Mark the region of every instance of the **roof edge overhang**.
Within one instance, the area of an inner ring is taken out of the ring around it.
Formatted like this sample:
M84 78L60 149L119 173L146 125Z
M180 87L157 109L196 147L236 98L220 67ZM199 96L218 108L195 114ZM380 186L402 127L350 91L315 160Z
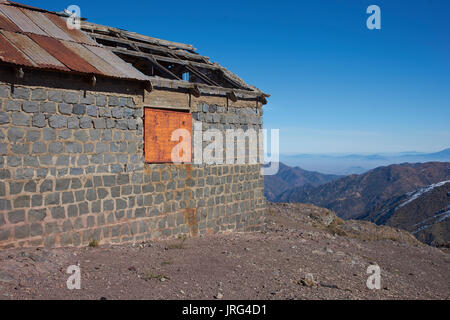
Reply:
M38 68L30 66L0 61L0 68L7 68L12 73L18 74L19 69L25 76L28 72L33 73L44 72L48 72L54 74L59 74L79 77L81 79L85 79L89 81L87 82L92 82L93 79L106 79L112 81L123 81L131 83L136 83L146 87L145 84L147 84L151 81L141 79L129 78L113 77L101 74L91 73L87 73L70 70L68 71L57 69L50 67L43 67Z

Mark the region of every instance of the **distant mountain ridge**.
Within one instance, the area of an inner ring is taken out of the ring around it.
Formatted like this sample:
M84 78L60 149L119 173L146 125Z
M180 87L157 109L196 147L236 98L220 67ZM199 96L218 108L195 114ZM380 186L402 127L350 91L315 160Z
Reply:
M298 167L293 168L279 162L279 170L277 174L273 176L265 176L265 192L266 198L270 201L275 201L280 194L289 189L294 187L309 186L315 187L340 178L343 176L322 174L321 173L304 170Z
M377 168L361 175L351 175L316 187L309 185L292 188L285 191L276 198L276 202L307 203L333 210L342 218L371 221L379 225L385 225L406 230L412 233L420 240L425 243L436 246L450 246L450 162L432 162L411 164L408 163Z
M430 154L429 155L429 156L440 157L450 157L450 148L446 148L448 149L442 150L442 151Z
M367 214L373 209L385 201L442 181L450 180L450 162L432 162L428 163L407 164L394 165L377 168L361 175L351 175L347 177L333 181L317 187L306 186L293 188L285 191L275 200L278 202L290 202L309 203L335 211L341 218L348 219L353 219Z

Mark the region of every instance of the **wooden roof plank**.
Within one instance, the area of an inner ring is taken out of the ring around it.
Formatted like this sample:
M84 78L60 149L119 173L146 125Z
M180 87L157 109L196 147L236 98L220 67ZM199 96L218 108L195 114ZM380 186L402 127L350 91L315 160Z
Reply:
M91 30L106 34L114 33L123 35L127 37L132 40L136 40L146 42L152 44L160 44L169 47L178 48L194 52L197 50L191 45L170 41L160 39L148 36L137 34L139 33L132 32L111 27L104 26L84 21L82 21L82 28L87 29L91 29Z
M220 70L220 68L216 66L212 65L214 64L201 63L179 59L152 54L141 52L131 51L126 49L108 46L104 46L107 48L112 51L125 54L126 55L136 56L141 57L152 57L159 61L163 61L178 64L187 65L185 66L191 65L197 67L205 68L213 70Z
M119 43L117 44L135 45L138 47L151 50L158 51L163 53L172 54L176 54L176 55L187 59L196 60L203 61L201 62L209 61L209 57L204 56L190 53L185 51L170 49L164 46L139 42L137 42L130 40L111 36L107 35L93 33L89 33L90 36L96 39L104 40Z

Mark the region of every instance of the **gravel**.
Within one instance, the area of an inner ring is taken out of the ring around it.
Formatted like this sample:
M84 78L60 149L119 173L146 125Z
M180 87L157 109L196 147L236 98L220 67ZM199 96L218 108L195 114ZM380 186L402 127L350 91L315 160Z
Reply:
M138 243L133 245L105 246L94 248L74 248L47 250L41 249L17 249L0 251L0 299L68 299L109 300L124 299L225 300L340 299L447 299L450 295L450 257L448 251L398 240L366 240L372 237L362 238L335 235L317 223L317 216L310 217L311 207L270 205L266 231L257 233L226 234L189 239L182 243L178 240ZM378 290L369 290L366 285L368 277L367 268L374 264L380 265L382 289ZM66 284L70 275L65 272L70 265L79 265L81 272L81 290L68 290Z

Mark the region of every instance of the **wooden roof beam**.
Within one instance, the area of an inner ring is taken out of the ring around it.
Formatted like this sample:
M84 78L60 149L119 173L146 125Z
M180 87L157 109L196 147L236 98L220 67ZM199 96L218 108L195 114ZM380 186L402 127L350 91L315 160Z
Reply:
M187 69L195 75L204 81L208 84L214 86L222 87L220 85L211 79L195 68L191 66L187 65L186 68Z
M142 35L136 33L111 27L108 27L96 24L90 22L82 21L82 29L88 29L102 33L109 33L113 32L124 35L128 38L134 39L145 42L153 44L160 44L164 46L177 48L190 51L190 52L194 52L197 50L191 45L175 42L164 40Z
M158 62L155 58L150 55L143 56L141 55L132 55L125 53L118 52L120 56L120 54L127 55L129 56L142 58L154 66L159 70L169 76L169 78L176 80L182 80L182 79L165 67L159 63ZM127 52L131 53L130 51Z
M142 52L131 51L123 48L117 47L105 46L103 47L107 48L112 51L115 52L132 55L145 57L146 56L150 56L154 58L159 61L161 61L189 66L197 67L214 70L220 70L222 69L212 64L202 63L167 57L162 56L148 53Z
M226 81L237 89L246 89L239 83L227 77L226 76L221 68L212 64L200 63L178 59L170 57L165 57L157 55L152 55L144 52L140 52L130 51L126 49L106 46L114 52L132 55L133 56L151 56L158 61L162 61L171 63L184 65L190 71L196 75L208 84L214 86L221 86L217 82L200 72L197 68L203 68L212 70L220 72L222 76L224 81Z
M210 61L208 57L195 54L189 53L185 51L180 51L172 49L168 49L167 47L159 45L154 45L140 42L136 42L131 40L109 36L101 34L92 33L88 32L89 36L93 37L94 39L98 39L127 45L131 46L135 45L142 48L153 50L169 54L174 54L183 57L187 59L200 60L205 62Z
M230 85L235 87L236 88L241 89L245 89L241 84L237 82L232 79L229 79L223 71L222 68L216 66L215 65L216 69L213 69L218 72L220 76L221 80L228 82ZM170 53L168 54L172 56L172 58L177 58L174 54ZM216 85L217 83L211 79L209 80L213 81L212 85ZM209 66L210 66L210 64L206 64Z

